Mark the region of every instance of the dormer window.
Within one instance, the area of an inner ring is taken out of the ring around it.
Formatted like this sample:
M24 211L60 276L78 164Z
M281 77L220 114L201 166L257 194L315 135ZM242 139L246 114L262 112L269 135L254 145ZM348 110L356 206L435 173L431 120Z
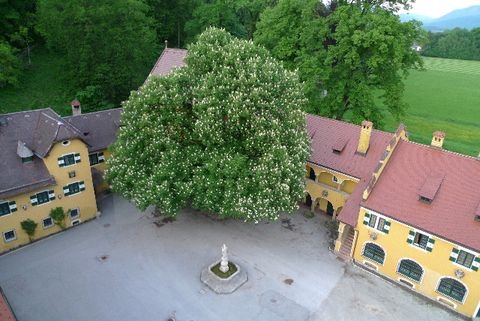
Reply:
M432 202L432 199L422 196L420 196L419 200L424 203L429 204Z

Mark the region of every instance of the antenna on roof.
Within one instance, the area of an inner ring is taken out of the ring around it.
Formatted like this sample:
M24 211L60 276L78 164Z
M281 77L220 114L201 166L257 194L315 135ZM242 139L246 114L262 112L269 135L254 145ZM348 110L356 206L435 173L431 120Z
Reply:
M165 49L168 48L168 40L165 40Z

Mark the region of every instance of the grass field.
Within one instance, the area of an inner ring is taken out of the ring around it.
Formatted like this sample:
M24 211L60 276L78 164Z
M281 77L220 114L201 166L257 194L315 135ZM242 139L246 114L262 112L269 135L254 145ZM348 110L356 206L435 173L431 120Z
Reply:
M60 63L60 58L50 53L45 48L37 48L32 53L32 65L25 70L19 80L18 86L14 88L4 88L0 89L0 114L10 112L34 109L45 107L51 107L63 115L67 115L70 111L69 103L74 99L74 93L69 92L62 80L62 69Z
M411 140L427 144L431 142L432 133L437 130L443 130L447 135L444 146L448 150L476 156L480 153L480 61L469 61L424 57L426 71L412 71L406 82L405 100L409 105L407 116L400 120L407 126ZM398 127L398 122L391 117L386 120L386 130L393 131Z

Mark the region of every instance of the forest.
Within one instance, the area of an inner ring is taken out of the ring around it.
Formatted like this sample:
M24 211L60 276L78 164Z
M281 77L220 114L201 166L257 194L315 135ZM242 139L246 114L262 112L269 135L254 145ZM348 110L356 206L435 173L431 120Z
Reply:
M424 56L467 60L480 60L480 28L475 28L471 30L457 28L437 33L429 32L427 42L423 49L422 53Z
M3 0L0 4L0 59L0 98L9 103L0 103L1 112L51 105L53 100L64 102L76 98L80 100L86 112L120 106L144 81L164 46L186 48L209 26L221 27L237 38L250 40L266 49L289 69L298 71L308 103L305 111L334 118L357 122L369 118L381 129L386 111L397 119L405 113L406 106L402 99L404 88L403 80L411 69L422 69L422 59L410 48L413 43L423 41L425 34L417 21L401 22L398 16L399 9L409 9L412 0L334 0L323 2L316 0L109 0L98 1L78 0L28 0L24 1ZM19 84L19 80L32 82L40 98L10 89ZM41 67L44 71L35 73L27 72ZM35 66L35 57L43 59ZM57 108L61 114L68 110Z

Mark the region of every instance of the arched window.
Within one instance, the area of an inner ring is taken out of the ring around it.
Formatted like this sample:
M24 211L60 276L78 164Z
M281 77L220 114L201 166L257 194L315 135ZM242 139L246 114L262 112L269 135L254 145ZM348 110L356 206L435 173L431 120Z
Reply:
M310 179L315 181L316 177L315 171L311 168L310 167L309 176Z
M385 253L383 249L379 246L373 243L367 243L364 248L363 255L368 258L372 259L372 260L381 264L383 264L385 257Z
M437 291L451 298L460 302L463 302L466 293L466 289L464 285L458 281L454 279L450 278L442 278L438 286L438 287Z
M423 270L421 266L415 262L411 260L407 259L403 259L400 263L398 269L398 273L416 281L420 281L422 277L423 274Z

